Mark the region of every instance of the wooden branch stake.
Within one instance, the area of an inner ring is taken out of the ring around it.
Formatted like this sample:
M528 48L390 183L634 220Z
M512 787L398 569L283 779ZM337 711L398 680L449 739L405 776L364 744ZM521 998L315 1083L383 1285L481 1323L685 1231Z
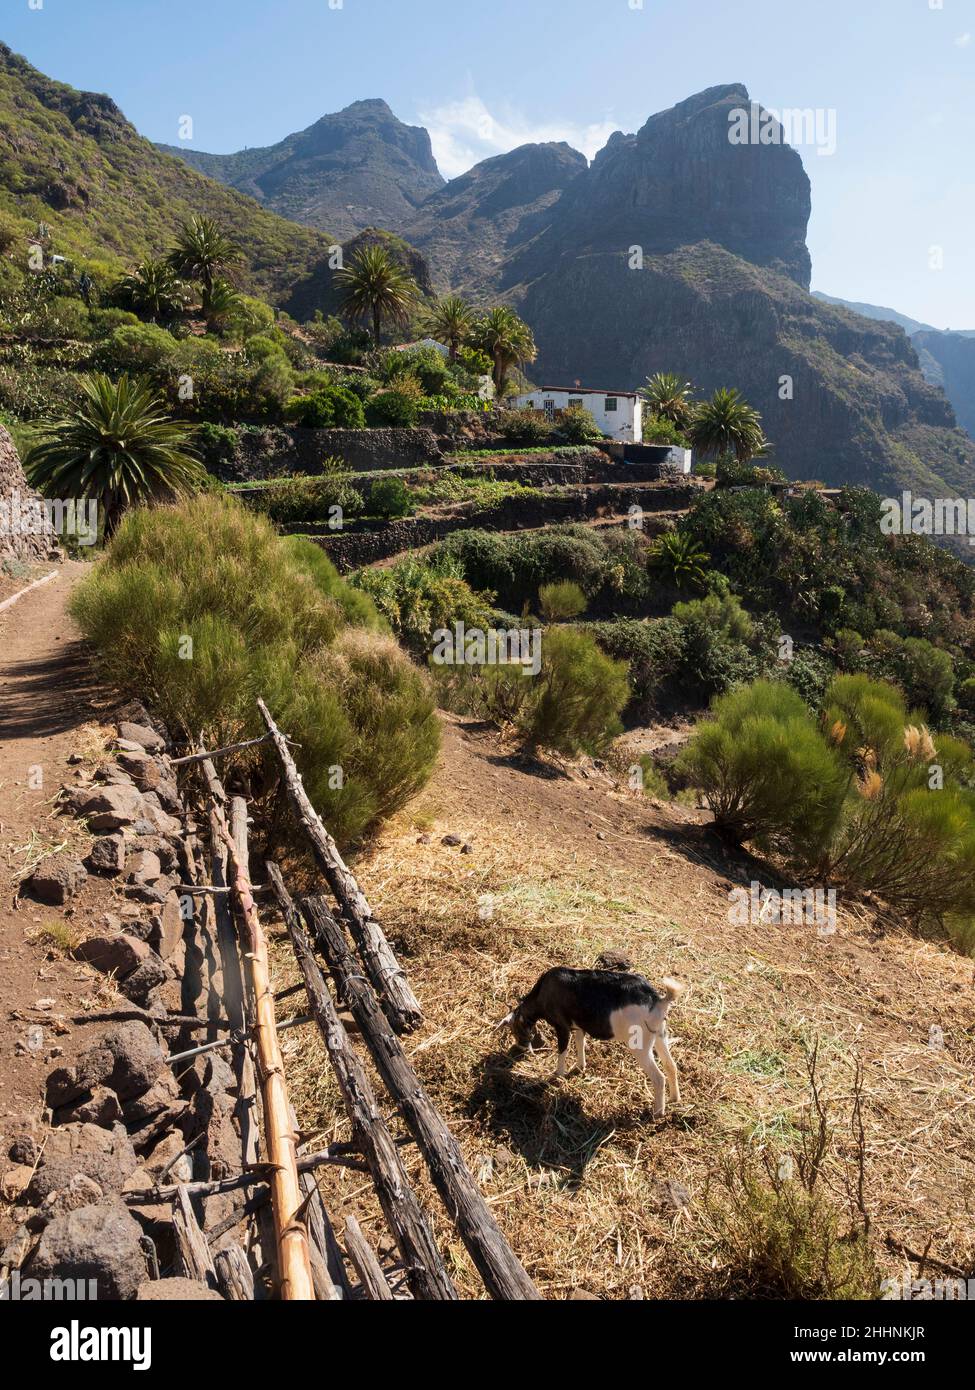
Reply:
M255 1010L255 1034L262 1093L268 1151L274 1170L271 1182L282 1296L286 1300L314 1300L314 1293L306 1228L297 1217L302 1198L297 1169L294 1125L291 1121L283 1062L278 1039L269 968L267 943L250 889L248 866L235 839L231 836L221 809L214 805L218 830L227 848L247 938L245 955L249 962Z
M535 1300L541 1297L498 1227L471 1173L467 1169L460 1147L426 1093L380 1006L369 983L359 974L344 935L322 897L303 900L299 905L309 927L321 944L337 986L357 1020L376 1067L427 1162L433 1180L491 1297L503 1300Z
M337 1013L306 932L275 863L267 861L266 870L277 897L306 986L311 1009L329 1055L351 1123L354 1143L366 1158L383 1211L403 1259L411 1292L419 1300L457 1300L457 1295L425 1215L413 1191L395 1143L377 1105L365 1068L351 1047L346 1031Z
M285 786L294 811L309 841L317 863L342 909L346 921L368 975L396 1032L409 1032L422 1022L422 1012L398 961L356 880L345 864L336 845L308 797L284 736L275 723L264 701L259 698L258 705L273 741L282 765Z
M228 1301L253 1301L255 1297L254 1275L244 1251L239 1244L230 1244L214 1256L215 1276L218 1287Z
M178 1258L185 1277L203 1283L212 1288L216 1287L216 1273L207 1240L197 1221L186 1186L179 1185L173 1205L173 1226Z
M394 1296L379 1261L372 1248L365 1238L354 1216L348 1215L345 1225L345 1241L348 1254L370 1299L376 1301L394 1301Z

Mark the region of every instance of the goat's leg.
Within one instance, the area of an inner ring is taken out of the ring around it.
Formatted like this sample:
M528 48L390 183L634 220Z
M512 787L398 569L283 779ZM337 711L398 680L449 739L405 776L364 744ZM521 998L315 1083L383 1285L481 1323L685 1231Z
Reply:
M587 1037L585 1033L582 1029L576 1028L573 1031L573 1039L576 1051L577 1065L580 1073L585 1073L586 1067L586 1051Z
M665 1079L664 1074L658 1066L653 1055L653 1042L651 1034L644 1049L636 1052L639 1062L653 1086L654 1098L654 1118L661 1118L665 1112Z
M666 1036L658 1034L654 1040L657 1052L669 1086L671 1099L674 1104L679 1104L681 1097L677 1070L671 1054Z
M557 1068L549 1080L558 1081L565 1077L568 1066L568 1057L571 1033L568 1028L553 1025L557 1034L558 1056Z

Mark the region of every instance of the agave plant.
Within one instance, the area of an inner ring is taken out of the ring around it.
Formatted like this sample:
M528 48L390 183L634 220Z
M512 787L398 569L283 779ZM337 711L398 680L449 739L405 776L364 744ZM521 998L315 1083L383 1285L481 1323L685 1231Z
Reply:
M102 373L83 380L81 402L67 415L42 424L40 440L28 453L23 464L29 481L43 496L96 501L104 521L104 537L112 537L126 508L155 501L171 501L187 495L201 485L206 473L192 451L193 429L167 416L164 403L147 381L123 374L116 383Z
M651 563L679 590L700 590L704 588L706 569L710 556L690 535L675 530L664 533L655 543L650 555Z
M225 235L215 221L204 216L194 216L179 232L174 246L166 260L175 273L202 285L202 310L204 316L209 322L215 283L221 272L234 265L241 258L238 245Z
M719 457L731 454L742 464L766 451L768 446L762 427L760 414L741 396L737 389L719 389L694 412L687 431L689 440L693 448L704 457Z
M137 265L133 272L123 277L117 287L119 296L135 312L152 323L165 322L177 316L186 307L187 289L167 260L147 257Z
M349 320L356 321L371 318L374 346L378 348L384 319L399 323L406 321L418 295L416 282L384 246L365 245L356 252L349 265L336 272L336 280L342 292L341 311Z
M668 420L680 430L684 430L690 422L693 413L692 394L692 385L676 373L658 373L649 378L639 393L653 415Z

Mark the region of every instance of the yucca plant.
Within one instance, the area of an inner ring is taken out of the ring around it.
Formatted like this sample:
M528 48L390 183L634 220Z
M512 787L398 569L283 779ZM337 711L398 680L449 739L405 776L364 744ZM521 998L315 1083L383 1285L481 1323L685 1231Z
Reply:
M226 271L240 260L240 249L221 229L213 219L203 216L194 216L181 229L167 258L168 263L174 272L186 279L199 282L202 287L202 315L209 321L212 305L215 283L221 273Z
M687 428L688 437L692 447L702 456L717 458L731 454L742 464L762 454L767 448L760 415L741 395L737 389L719 389L694 411Z
M124 374L115 382L102 373L81 381L81 399L68 415L45 422L40 429L40 440L29 452L23 463L29 482L46 497L95 500L104 519L104 537L111 538L127 508L155 501L171 501L191 493L207 476L192 449L194 429L167 416L165 404L147 381Z
M147 257L135 267L134 271L122 278L117 287L118 296L136 313L152 323L162 323L172 319L182 312L186 305L187 293L186 288L169 262L165 259Z
M365 245L356 252L349 265L337 271L335 278L342 293L341 312L353 322L371 318L374 347L379 347L384 319L398 324L405 322L418 296L416 281L396 260L386 248L376 245Z
M688 534L678 531L669 531L660 536L650 551L649 563L680 590L699 590L704 587L706 567L710 557L703 547Z

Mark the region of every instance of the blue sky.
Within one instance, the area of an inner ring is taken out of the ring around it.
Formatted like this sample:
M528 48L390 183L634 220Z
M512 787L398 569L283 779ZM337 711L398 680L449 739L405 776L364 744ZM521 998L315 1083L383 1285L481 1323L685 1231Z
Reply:
M176 144L180 116L192 115L196 148L221 152L275 141L358 98L383 96L401 119L428 127L444 173L453 176L475 160L532 139L567 139L590 156L613 129L636 130L650 114L710 85L741 80L766 107L835 111L836 153L800 149L813 186L813 287L842 297L884 304L939 327L975 328L975 281L972 248L975 219L975 0L663 0L193 0L3 0L0 37L49 75L83 88L109 92L144 135Z

